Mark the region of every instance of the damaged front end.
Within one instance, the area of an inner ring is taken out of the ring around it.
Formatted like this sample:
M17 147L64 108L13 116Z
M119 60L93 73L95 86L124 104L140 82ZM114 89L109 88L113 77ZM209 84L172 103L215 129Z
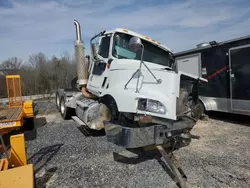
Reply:
M108 141L113 143L119 146L127 148L136 148L148 146L153 145L161 145L163 144L169 147L180 147L188 145L190 143L192 135L189 132L195 124L194 120L186 118L184 119L163 124L157 123L151 123L142 125L134 126L127 126L121 125L117 123L112 123L108 121L104 121L106 135ZM152 119L156 122L160 122L160 120Z

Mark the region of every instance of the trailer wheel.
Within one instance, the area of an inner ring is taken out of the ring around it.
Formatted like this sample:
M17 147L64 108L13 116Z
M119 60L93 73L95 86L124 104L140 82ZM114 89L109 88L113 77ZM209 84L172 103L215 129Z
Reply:
M60 97L58 91L56 94L56 105L59 112L62 110L59 108L61 108L60 105Z
M63 96L60 101L60 113L63 119L66 120L70 119L72 115L72 109L66 106L65 103L65 99Z

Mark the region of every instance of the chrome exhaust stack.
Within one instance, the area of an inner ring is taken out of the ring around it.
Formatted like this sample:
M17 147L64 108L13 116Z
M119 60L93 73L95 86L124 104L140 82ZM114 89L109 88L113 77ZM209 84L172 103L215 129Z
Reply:
M88 74L89 66L89 65L87 61L86 62L85 52L85 48L82 39L81 34L81 30L80 23L76 20L74 20L74 23L76 28L76 32L75 49L75 57L77 68L78 83L83 95L88 98L95 98L95 95L92 94L88 92L86 87L88 82L89 72Z
M88 79L88 65L86 61L85 60L85 54L84 50L85 48L83 42L81 38L81 30L80 25L78 21L74 20L74 23L76 27L76 32L75 49L75 56L77 68L77 73L79 86L87 85Z
M74 20L74 23L76 27L76 41L82 41L81 36L81 28L79 22L76 20Z

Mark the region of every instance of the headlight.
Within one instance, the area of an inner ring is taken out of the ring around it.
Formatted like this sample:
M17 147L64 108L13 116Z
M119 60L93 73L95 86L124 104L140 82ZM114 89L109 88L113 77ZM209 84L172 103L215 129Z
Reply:
M138 101L138 105L137 109L143 111L147 111L161 114L165 114L166 112L166 110L163 104L158 101L149 99L139 99Z

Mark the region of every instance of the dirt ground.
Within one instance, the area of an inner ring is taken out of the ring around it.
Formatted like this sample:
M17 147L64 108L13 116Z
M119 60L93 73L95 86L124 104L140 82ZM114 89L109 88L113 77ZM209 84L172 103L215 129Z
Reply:
M35 168L37 187L48 188L64 188L121 187L138 187L145 188L178 187L155 158L150 158L134 163L131 160L126 163L115 160L114 153L124 151L124 149L107 142L105 135L102 133L97 133L87 136L78 128L73 120L63 120L57 111L54 103L48 103L44 102L37 104L38 114L35 120L35 128L33 131L25 132L28 158L29 163L33 163ZM231 187L240 188L238 187L246 188L250 187L250 127L249 123L250 118L242 116L222 114L210 114L210 119L207 121L199 121L192 130L192 134L200 137L200 139L193 139L190 145L174 152L187 176L187 187L192 188L200 187L208 188L213 187L218 188Z
M199 140L193 140L189 146L176 152L188 177L188 185L191 187L250 187L250 164L249 160L250 152L250 133L249 118L242 116L223 114L217 114L219 113L211 115L210 121L199 121L192 131L193 134L201 136Z

